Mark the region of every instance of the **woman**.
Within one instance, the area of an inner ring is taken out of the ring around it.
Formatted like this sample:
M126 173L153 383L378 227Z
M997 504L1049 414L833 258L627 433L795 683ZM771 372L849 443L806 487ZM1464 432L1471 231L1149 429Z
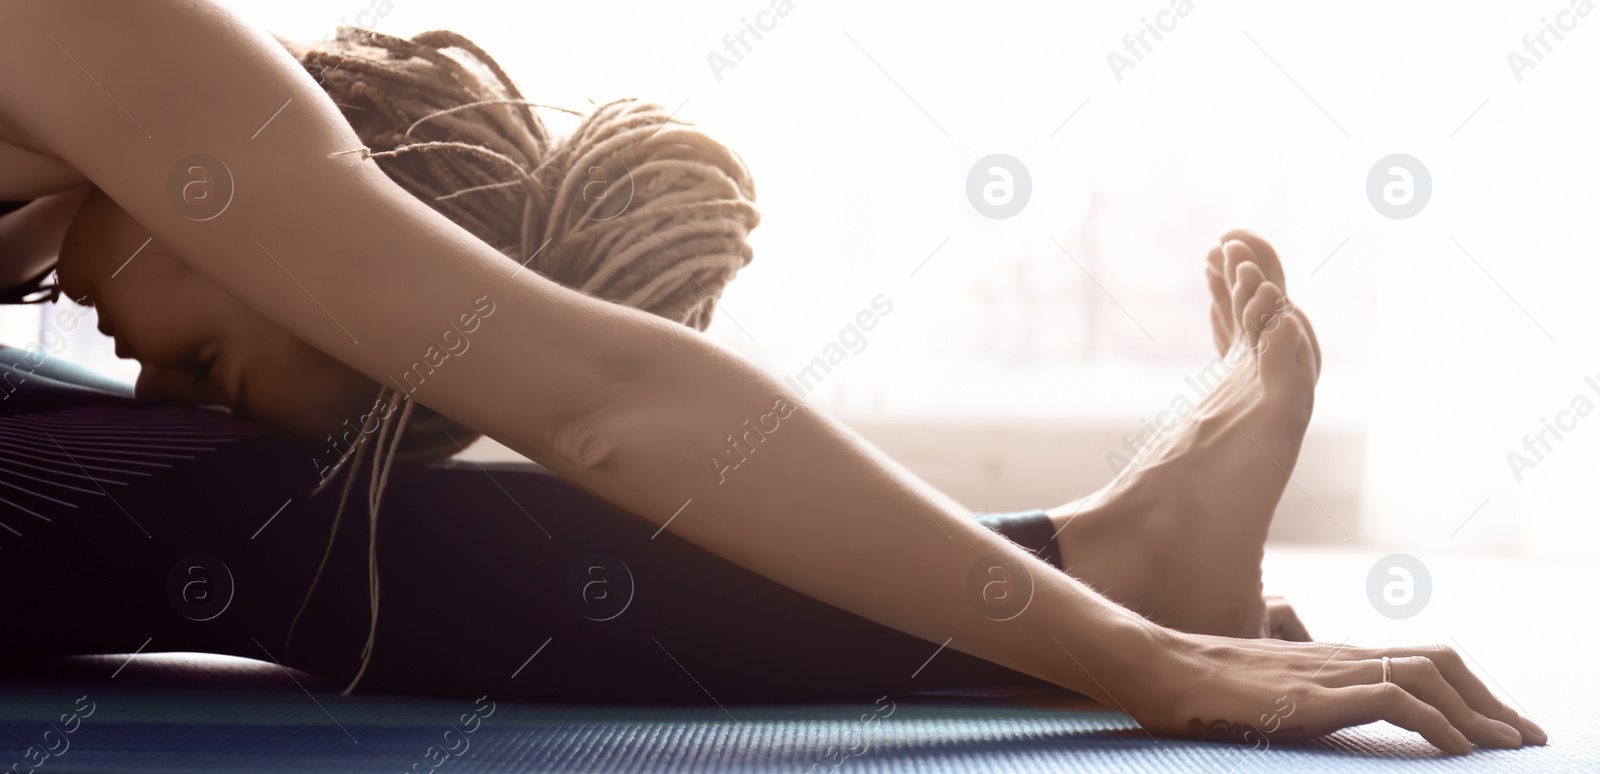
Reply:
M1381 718L1413 730L1446 751L1544 742L1544 733L1495 698L1448 647L1368 650L1313 643L1234 639L1196 630L1260 633L1259 568L1238 560L1198 571L1222 578L1234 592L1201 601L1153 584L1137 563L1193 562L1196 553L1169 539L1170 553L1139 552L1115 527L1133 525L1153 536L1183 526L1158 480L1169 476L1200 482L1189 499L1214 512L1235 490L1248 492L1249 523L1205 526L1237 538L1226 558L1259 557L1263 502L1277 499L1260 459L1221 453L1251 444L1291 466L1307 419L1317 362L1308 326L1285 309L1276 257L1232 241L1219 276L1219 332L1247 339L1253 350L1164 454L1074 516L1070 508L1051 514L1076 569L1129 604L1178 627L1169 629L1112 602L982 525L834 421L809 409L772 378L666 319L581 294L516 266L503 254L418 200L377 169L339 109L276 40L208 2L116 4L66 0L0 5L0 72L39 74L0 80L0 200L32 200L91 184L183 266L278 329L377 384L404 372L444 327L489 295L495 311L472 341L472 354L442 366L409 395L455 423L481 431L548 467L566 481L705 551L807 597L920 639L1084 694L1126 711L1151 731L1192 736L1220 726L1240 734L1285 696L1295 703L1299 725L1281 736L1316 734ZM198 218L174 205L164 190L175 166L201 154L225 164L236 191L225 210ZM777 412L780 425L733 475L715 475L706 458L726 448L724 437ZM990 598L968 592L992 567L1032 583L1028 604L996 614ZM115 276L62 279L92 295L109 311ZM1224 473L1207 477L1200 461L1177 452L1190 447L1215 451ZM222 383L251 391L236 361Z

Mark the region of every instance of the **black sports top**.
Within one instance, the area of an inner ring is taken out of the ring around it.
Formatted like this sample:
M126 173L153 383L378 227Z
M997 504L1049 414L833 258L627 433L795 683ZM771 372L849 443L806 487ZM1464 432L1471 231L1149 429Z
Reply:
M13 287L0 290L0 304L15 304L36 303L55 300L58 296L58 292L53 285L45 284L56 268L51 265L37 275ZM8 214L31 203L27 201L0 201L0 217Z

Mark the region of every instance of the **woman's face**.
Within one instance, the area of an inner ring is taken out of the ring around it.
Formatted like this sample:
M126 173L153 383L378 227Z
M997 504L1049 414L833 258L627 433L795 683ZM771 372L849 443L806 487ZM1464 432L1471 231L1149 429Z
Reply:
M347 419L354 421L371 407L378 391L377 383L297 339L251 310L176 257L144 229L99 189L92 192L71 223L62 246L57 273L63 295L96 307L101 332L114 337L118 357L137 359L142 364L134 395L144 400L225 406L242 419L307 439L320 440Z

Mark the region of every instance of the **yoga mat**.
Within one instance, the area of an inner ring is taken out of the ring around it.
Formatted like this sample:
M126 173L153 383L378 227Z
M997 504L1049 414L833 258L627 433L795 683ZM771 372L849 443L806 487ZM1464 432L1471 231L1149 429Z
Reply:
M335 691L296 688L234 689L98 680L0 684L0 771L27 772L26 747L61 749L38 769L51 772L432 772L687 772L712 770L811 772L1362 772L1392 770L1441 772L1600 771L1594 712L1542 718L1557 742L1553 746L1512 751L1480 750L1464 757L1442 757L1417 737L1382 724L1349 730L1324 739L1295 743L1270 741L1268 749L1150 737L1119 712L969 698L891 697L875 705L806 704L781 706L609 707L368 696L341 699Z

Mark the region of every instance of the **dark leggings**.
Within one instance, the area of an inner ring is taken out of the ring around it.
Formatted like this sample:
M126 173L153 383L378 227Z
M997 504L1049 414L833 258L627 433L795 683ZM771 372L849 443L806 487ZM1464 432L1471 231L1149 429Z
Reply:
M358 690L553 702L692 703L806 700L851 701L923 691L1040 688L1036 679L845 612L747 571L545 473L458 461L447 467L395 467L384 497L378 533L381 593L373 658ZM0 347L0 372L8 372L0 413L0 657L175 651L209 652L274 661L344 684L355 674L368 630L366 469L351 499L321 582L288 646L284 637L323 555L341 483L308 500L319 473L312 450L209 410L148 404L82 386L81 371ZM1035 513L983 516L986 523L1058 564L1047 519Z

